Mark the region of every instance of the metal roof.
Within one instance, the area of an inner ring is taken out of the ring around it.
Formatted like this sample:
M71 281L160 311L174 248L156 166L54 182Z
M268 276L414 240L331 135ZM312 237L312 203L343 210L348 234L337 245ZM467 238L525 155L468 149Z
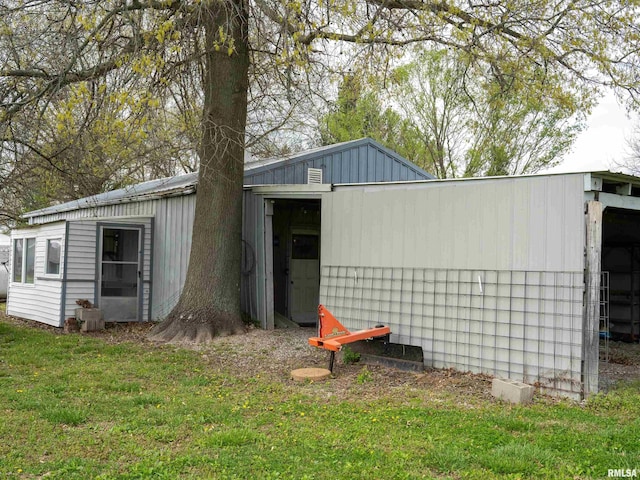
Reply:
M95 207L177 195L183 195L195 192L198 180L198 171L188 174L148 181L119 189L95 195L29 212L23 215L23 219ZM249 162L245 165L245 176L271 169L279 165L289 165L307 160L314 157L333 153L360 146L373 146L389 155L426 178L434 178L434 177L394 152L385 148L368 137L358 140L350 141L311 149L285 156Z
M157 198L176 195L182 195L194 192L197 184L198 176L197 172L187 174L148 181L107 192L52 206L29 212L23 215L24 218L30 218L38 216L58 213L111 204L131 202L136 200Z
M359 140L342 142L327 146L318 147L278 157L274 157L263 159L256 159L248 161L245 165L245 171L250 171L252 172L261 167L273 166L275 164L285 161L291 161L309 156L314 156L320 153L326 153L339 150L346 146L350 146L359 143L367 139L361 139Z
M22 218L28 218L100 206L178 195L183 195L195 192L198 180L198 171L188 174L148 181L103 193L25 213ZM513 178L570 175L578 174L595 176L611 182L625 182L640 187L640 177L621 172L603 171L586 171L578 172L542 173L510 176L476 177L449 179L438 179L428 174L431 179L427 180L394 181L386 182L338 183L335 187L361 186L368 185L375 186L429 183L446 183L495 180L505 178ZM254 172L258 169L265 168L281 163L297 160L302 160L318 154L337 151L346 146L352 146L359 143L364 144L371 139L362 139L309 150L289 156L252 162L244 167L246 172ZM245 187L252 188L252 184Z
M284 156L252 161L245 165L245 175L250 176L262 173L284 165L289 166L306 162L311 159L328 156L360 147L372 147L390 157L415 173L417 177L422 177L425 179L434 179L435 177L424 170L393 151L383 146L371 138L361 138L361 139L343 142L321 147L314 148Z
M548 172L513 175L490 176L478 177L464 177L439 179L434 177L430 179L426 180L394 181L374 182L347 182L334 184L334 187L367 186L368 185L393 185L420 184L472 182L485 181L492 181L504 179L549 177L557 176L578 175L589 175L600 178L611 182L630 183L636 186L640 187L640 176L636 176L625 172L617 172L601 170L595 170L593 171Z

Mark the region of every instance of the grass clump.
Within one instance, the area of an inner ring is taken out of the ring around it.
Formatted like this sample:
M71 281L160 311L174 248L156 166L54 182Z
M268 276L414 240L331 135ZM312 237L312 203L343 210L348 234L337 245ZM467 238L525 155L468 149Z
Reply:
M367 367L364 367L358 374L356 379L357 383L362 384L364 384L372 381L373 380L373 376L372 374Z
M347 345L344 345L341 350L343 363L349 365L356 363L360 361L361 357L360 353L356 352L351 348Z

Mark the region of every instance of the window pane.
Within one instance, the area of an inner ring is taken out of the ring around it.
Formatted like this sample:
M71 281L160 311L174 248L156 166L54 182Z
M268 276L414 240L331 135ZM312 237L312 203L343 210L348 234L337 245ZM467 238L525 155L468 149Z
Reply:
M103 250L102 261L123 261L138 262L138 230L115 229L105 228L103 231Z
M292 259L319 259L319 236L317 235L294 234L292 237Z
M22 282L23 253L23 240L21 239L14 240L13 265L13 282Z
M26 268L25 283L34 283L35 273L35 238L26 239Z
M50 240L47 240L47 249L46 274L54 274L56 275L60 273L60 261L61 243L61 239L54 239Z
M102 263L102 272L101 295L107 297L137 297L138 266L130 264L118 264Z

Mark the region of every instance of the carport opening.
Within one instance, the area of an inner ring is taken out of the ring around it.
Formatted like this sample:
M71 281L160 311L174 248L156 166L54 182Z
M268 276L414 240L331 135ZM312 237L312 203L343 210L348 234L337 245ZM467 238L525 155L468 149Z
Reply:
M274 297L274 325L281 328L304 326L316 326L320 284L320 259L321 201L317 199L275 199L272 222L273 236L273 275Z
M602 273L601 300L599 390L607 391L619 383L640 380L640 346L637 342L640 338L640 212L629 210L607 207L603 213L601 267Z
M608 325L601 325L601 336L615 341L632 342L637 343L640 337L640 212L613 208L609 207L604 210L603 220L601 268L603 273L605 287L608 274Z

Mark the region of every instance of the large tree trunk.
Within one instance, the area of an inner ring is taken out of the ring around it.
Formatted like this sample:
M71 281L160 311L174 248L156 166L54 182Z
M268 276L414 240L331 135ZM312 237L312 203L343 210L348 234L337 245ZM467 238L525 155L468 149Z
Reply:
M228 335L243 331L240 306L243 165L249 64L247 29L247 6L244 0L214 0L203 4L201 20L205 27L207 45L204 79L204 92L203 133L200 157L199 179L190 258L185 284L179 302L166 319L151 334L153 340L206 342L216 335Z

